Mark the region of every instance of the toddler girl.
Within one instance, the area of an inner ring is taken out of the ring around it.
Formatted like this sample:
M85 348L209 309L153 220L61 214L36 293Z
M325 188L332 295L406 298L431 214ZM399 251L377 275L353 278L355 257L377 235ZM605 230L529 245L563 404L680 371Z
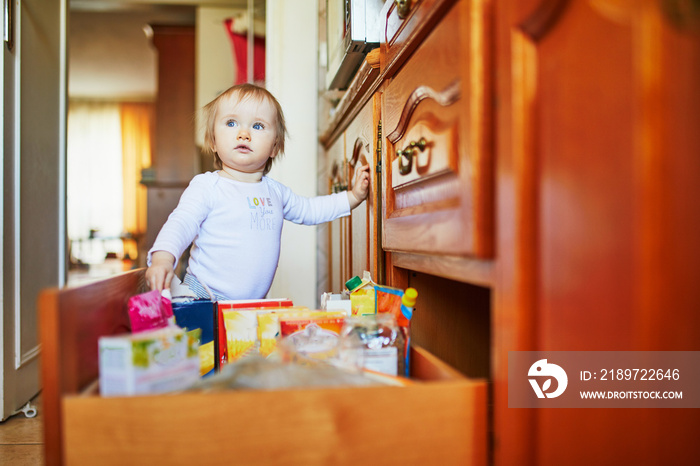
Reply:
M192 247L184 281L199 297L218 299L258 299L266 297L278 265L283 219L300 224L314 225L346 216L367 197L369 185L369 166L360 167L353 190L311 198L298 196L287 187L266 176L275 158L284 151L286 129L281 106L268 90L252 84L241 84L230 88L204 107L205 149L214 154L217 171L196 175L183 193L177 206L161 229L148 255L146 278L151 289L169 289L177 260L191 243Z

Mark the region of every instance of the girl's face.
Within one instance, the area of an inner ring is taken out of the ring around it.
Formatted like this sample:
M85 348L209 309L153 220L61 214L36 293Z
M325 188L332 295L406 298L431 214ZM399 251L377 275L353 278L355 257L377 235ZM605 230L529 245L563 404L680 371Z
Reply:
M224 171L229 170L245 173L262 173L268 160L278 155L274 152L274 145L276 137L276 112L274 107L267 99L257 100L250 98L241 101L236 93L227 98L221 100L218 105L214 126L214 150L218 155L223 165Z

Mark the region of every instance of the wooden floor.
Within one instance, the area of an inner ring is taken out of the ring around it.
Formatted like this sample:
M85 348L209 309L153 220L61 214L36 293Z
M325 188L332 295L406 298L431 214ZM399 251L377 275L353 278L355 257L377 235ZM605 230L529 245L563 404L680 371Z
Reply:
M0 464L16 466L36 466L44 464L43 449L43 437L41 395L31 401L37 410L37 415L33 418L28 418L22 413L17 414L0 423Z

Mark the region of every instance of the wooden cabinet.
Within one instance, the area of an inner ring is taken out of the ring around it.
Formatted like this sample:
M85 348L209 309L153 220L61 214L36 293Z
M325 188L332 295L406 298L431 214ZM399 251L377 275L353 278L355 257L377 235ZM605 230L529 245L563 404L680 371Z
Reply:
M400 287L415 286L420 292L412 323L413 340L469 376L487 377L492 382L490 460L495 464L692 464L700 462L700 451L695 444L700 418L689 409L513 409L508 407L508 354L512 351L700 351L700 241L700 87L700 13L683 2L580 0L467 0L453 1L425 0L384 3L379 75L360 104L344 111L348 118L336 117L341 133L370 98L379 99L382 119L382 215L380 225L386 284ZM399 15L397 3L412 5Z

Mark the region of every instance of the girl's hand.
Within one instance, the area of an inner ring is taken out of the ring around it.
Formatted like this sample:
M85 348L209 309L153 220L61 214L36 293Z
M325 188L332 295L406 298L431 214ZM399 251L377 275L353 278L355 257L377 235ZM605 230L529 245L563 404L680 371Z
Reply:
M145 277L148 285L151 289L160 291L170 288L170 284L174 276L174 267L175 259L173 255L165 251L155 251L151 256L151 266L146 270Z
M369 170L369 165L363 165L355 172L355 181L351 190L348 191L348 197L350 205L350 209L352 210L362 203L368 197L370 175Z

